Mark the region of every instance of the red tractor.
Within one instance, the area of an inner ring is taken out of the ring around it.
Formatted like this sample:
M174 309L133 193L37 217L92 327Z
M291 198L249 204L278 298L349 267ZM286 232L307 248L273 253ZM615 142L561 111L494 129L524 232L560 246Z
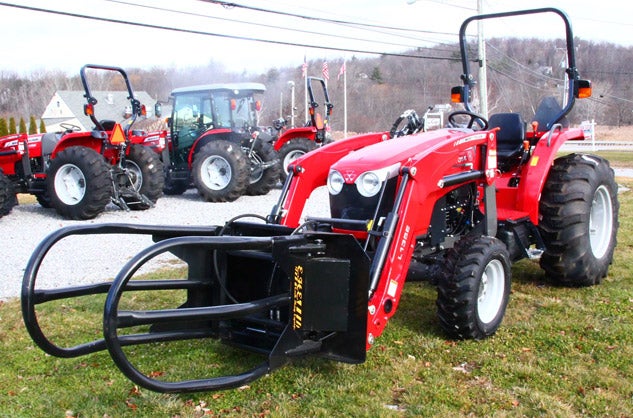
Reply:
M0 216L8 214L17 202L16 193L31 193L44 208L54 207L61 216L69 219L82 220L95 218L111 202L126 210L143 210L152 206L161 195L164 182L162 164L156 153L144 145L151 144L160 152L165 144L165 133L148 136L143 132L131 130L131 126L144 109L134 95L126 73L120 68L95 65L85 65L80 72L87 102L83 110L93 123L95 128L90 132L82 131L80 127L70 124L60 124L65 131L31 135L18 134L0 138ZM127 89L132 116L123 127L113 121L96 119L95 110L98 101L90 91L87 74L89 70L115 72L121 75Z
M268 193L277 183L279 175L277 154L273 148L271 136L257 128L257 113L261 107L261 102L255 99L255 95L265 92L265 87L258 83L230 83L178 88L172 91L173 111L169 119L170 135L167 149L161 155L166 170L165 193L171 195L182 194L192 183L207 202L231 202L244 194L261 195Z
M274 148L278 153L282 168L280 177L283 184L287 176L290 163L302 155L315 149L331 141L329 121L334 105L330 102L326 83L323 79L312 77L307 77L306 82L306 86L309 97L308 108L310 118L303 127L286 128L287 120L283 118L273 121L273 127L277 132L274 144ZM319 105L312 83L317 82L321 87L324 110L324 115L316 111Z
M586 154L556 155L564 141L584 139L582 129L568 128L565 119L577 99L590 96L590 82L581 79L576 68L572 32L568 17L558 9L546 8L470 17L463 23L460 38L464 72L462 86L453 89L454 97L462 101L466 109L451 114L447 128L392 137L388 131L361 135L334 142L297 158L291 165L278 202L263 222L236 217L222 226L209 227L102 225L76 226L58 230L42 242L27 265L22 290L22 307L25 324L34 341L50 355L72 357L107 349L119 369L136 384L160 392L193 392L237 387L273 371L297 357L312 355L349 363L361 363L397 310L411 263L436 265L437 313L443 331L453 339L482 339L494 334L502 322L510 298L511 264L523 258L537 259L553 283L571 286L593 286L608 274L616 243L619 205L613 171L606 159ZM568 73L566 104L560 107L551 97L530 118L530 130L518 113L495 113L488 119L472 111L470 101L473 83L464 30L474 20L528 16L534 19L545 13L559 16L566 25ZM80 287L46 289L37 286L37 271L49 249L64 237L80 234L127 234L150 234L156 242L130 259L113 281ZM242 373L182 380L180 372L161 362L161 376L151 372L156 369L139 360L142 344L158 343L166 356L171 341L212 337L232 346L264 355L260 363ZM100 293L107 294L103 310L103 339L71 347L55 344L39 324L37 307L50 301ZM136 272L163 252L173 254L188 264L188 272L179 277L145 280ZM329 193L329 215L302 218L307 198L324 185ZM180 294L158 304L154 295L166 289Z

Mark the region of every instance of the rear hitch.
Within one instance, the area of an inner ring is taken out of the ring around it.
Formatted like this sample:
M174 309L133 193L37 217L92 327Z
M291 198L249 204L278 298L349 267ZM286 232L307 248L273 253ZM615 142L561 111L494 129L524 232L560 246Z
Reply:
M197 228L111 224L73 226L61 229L50 235L37 247L26 268L22 290L22 311L27 330L37 345L48 354L60 357L76 357L106 349L123 374L138 385L159 392L174 393L219 390L244 385L286 364L291 358L314 355L350 363L362 363L365 359L369 259L353 236L325 233L293 234L292 229L277 225L236 222L224 227ZM36 285L39 269L48 252L57 243L70 235L139 234L150 235L155 242L127 261L112 281L64 288L38 289ZM169 381L167 376L154 376L133 364L128 347L154 343L165 343L193 339L215 339L234 347L248 350L264 356L261 363L241 373L224 376ZM49 302L99 294L106 295L103 311L103 338L69 347L62 347L51 340L39 326L36 307ZM129 291L136 295L165 290L186 292L186 301L178 306L142 309L135 306L130 309L124 302ZM187 264L186 278L141 278L139 271L158 256L166 253L173 254Z

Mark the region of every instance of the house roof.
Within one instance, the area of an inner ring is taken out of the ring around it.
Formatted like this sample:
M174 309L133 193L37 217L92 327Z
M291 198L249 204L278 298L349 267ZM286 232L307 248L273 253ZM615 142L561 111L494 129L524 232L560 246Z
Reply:
M45 110L41 118L44 122L48 131L55 131L59 124L64 122L68 123L79 124L83 130L92 130L94 125L88 116L84 115L84 106L87 102L84 91L74 91L60 90L55 93ZM127 118L125 117L126 107L130 107L130 103L127 91L92 91L91 94L97 99L97 103L94 107L96 116L98 120L113 120L117 122L122 122ZM154 104L156 100L151 97L148 93L142 91L134 93L135 98L145 105L147 109L148 117L153 117Z

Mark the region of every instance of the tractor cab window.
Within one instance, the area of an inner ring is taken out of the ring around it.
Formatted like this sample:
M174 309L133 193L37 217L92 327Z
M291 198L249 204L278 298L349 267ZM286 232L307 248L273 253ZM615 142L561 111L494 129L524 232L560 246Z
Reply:
M244 129L257 125L255 106L255 101L252 95L242 96L236 96L228 92L222 92L214 94L214 103L213 105L217 121L216 122L218 127L238 129Z
M252 96L248 96L235 99L235 108L233 116L234 126L238 128L243 128L257 125L256 124L255 115L252 109L253 109L254 100Z
M203 132L211 127L213 123L211 108L211 100L207 93L192 93L176 96L174 102L173 130L179 142L179 147L184 149L191 146L194 142Z
M216 123L217 127L230 128L232 119L231 116L231 103L230 98L227 93L221 93L219 94L215 93L213 102L214 112L216 116Z

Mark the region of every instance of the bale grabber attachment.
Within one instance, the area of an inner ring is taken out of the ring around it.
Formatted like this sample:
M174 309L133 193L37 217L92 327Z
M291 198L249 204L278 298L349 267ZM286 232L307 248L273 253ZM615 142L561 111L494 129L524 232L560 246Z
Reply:
M156 227L115 224L72 226L53 233L37 248L26 269L22 292L22 310L27 329L36 344L47 353L59 357L75 357L107 349L115 363L128 378L141 386L160 392L184 392L216 390L241 386L285 364L293 357L311 354L353 363L364 362L365 355L368 261L362 249L351 236L318 233L293 235L293 229L278 225L234 221L224 226L207 228ZM52 246L67 237L88 234L149 234L155 242L130 259L113 281L65 288L39 289L37 285L38 270ZM216 339L229 345L259 353L263 356L262 362L249 370L232 375L173 381L141 371L130 359L126 352L132 346L191 339ZM73 346L62 347L45 334L38 320L38 310L42 305L63 299L87 297L105 295L103 311L103 338ZM187 264L186 277L144 280L135 277L145 264L163 253L171 253ZM154 309L125 309L121 304L128 294L149 294L145 300L155 300L153 295L165 291L186 292L185 302L177 306ZM131 329L143 331L130 334Z

